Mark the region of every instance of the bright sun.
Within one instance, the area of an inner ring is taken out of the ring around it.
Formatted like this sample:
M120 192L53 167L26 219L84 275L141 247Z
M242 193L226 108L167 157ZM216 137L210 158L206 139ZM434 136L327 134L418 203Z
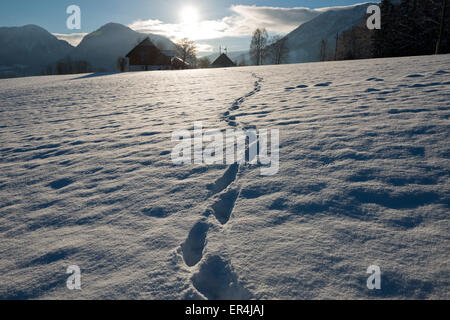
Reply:
M181 19L184 24L194 24L199 21L199 14L197 9L191 6L186 6L188 7L184 7L180 13L180 15Z

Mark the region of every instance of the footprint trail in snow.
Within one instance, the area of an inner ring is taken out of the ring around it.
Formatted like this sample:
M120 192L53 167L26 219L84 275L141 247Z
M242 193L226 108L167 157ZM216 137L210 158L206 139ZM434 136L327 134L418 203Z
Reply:
M239 283L239 278L229 260L224 258L217 254L208 255L204 257L204 252L206 248L208 232L215 223L208 222L209 216L214 216L216 221L223 227L218 230L224 231L223 229L232 217L233 210L240 193L239 179L238 175L242 165L237 163L233 163L225 170L224 174L208 187L213 198L212 203L206 211L203 218L198 221L191 230L186 240L181 246L182 251L185 264L189 267L193 267L199 264L198 270L191 278L193 286L201 295L207 299L249 299L253 296L248 290ZM264 79L254 74L251 75L256 79L253 90L245 95L236 99L228 110L223 114L221 119L234 128L241 127L232 113L239 110L244 102L261 90L261 83ZM247 146L246 154L249 152Z

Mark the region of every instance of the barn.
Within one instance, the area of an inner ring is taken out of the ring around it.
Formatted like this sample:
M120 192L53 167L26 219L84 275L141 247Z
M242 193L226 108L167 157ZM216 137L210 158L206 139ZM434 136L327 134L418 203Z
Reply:
M230 67L234 67L237 65L224 53L223 53L211 64L211 68L221 68Z
M153 44L149 37L147 37L128 53L126 56L128 59L129 71L138 71L161 70L168 70L172 69L172 59L174 58L174 54L168 51L162 51Z

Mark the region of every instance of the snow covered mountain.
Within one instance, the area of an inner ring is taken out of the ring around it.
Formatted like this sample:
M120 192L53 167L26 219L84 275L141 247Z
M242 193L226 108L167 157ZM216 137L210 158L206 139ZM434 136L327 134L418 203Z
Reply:
M364 3L352 6L338 7L328 10L300 26L287 35L287 48L288 54L285 63L316 62L320 60L320 48L322 40L327 41L327 49L330 54L334 53L336 40L336 35L348 30L361 23L366 15L367 7L376 3ZM232 60L238 62L243 61L251 65L252 63L249 51L240 51L238 52L230 52L229 55ZM218 52L207 57L212 61L218 56ZM270 61L265 61L265 64L270 64Z
M345 7L338 7L327 11L312 20L305 23L287 35L287 44L289 51L288 63L309 62L320 61L320 48L322 40L327 41L327 46L330 53L334 52L336 41L336 35L350 29L359 24L366 15L367 7L376 3L366 3Z
M96 69L103 69L106 71L116 71L116 66L117 58L125 56L131 49L147 36L162 50L175 50L175 44L171 41L163 36L152 34L145 34L139 33L123 25L115 23L109 23L84 37L80 44L71 52L71 57L76 60L83 60L87 61Z
M73 48L70 44L63 40L59 40L53 35L41 27L34 25L28 25L21 27L0 27L0 77L16 76L21 75L39 74L47 65L52 63L70 53Z

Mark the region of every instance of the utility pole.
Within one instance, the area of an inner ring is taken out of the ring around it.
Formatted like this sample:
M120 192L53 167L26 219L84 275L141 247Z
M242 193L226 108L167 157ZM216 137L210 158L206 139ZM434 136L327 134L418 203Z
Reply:
M336 39L335 54L334 59L336 62L337 58L338 46L338 41L339 33L337 33L336 35Z
M440 30L438 40L436 45L436 49L435 53L436 55L439 54L440 48L441 43L444 31L444 27L446 16L446 14L447 0L442 0L442 14L441 19Z

